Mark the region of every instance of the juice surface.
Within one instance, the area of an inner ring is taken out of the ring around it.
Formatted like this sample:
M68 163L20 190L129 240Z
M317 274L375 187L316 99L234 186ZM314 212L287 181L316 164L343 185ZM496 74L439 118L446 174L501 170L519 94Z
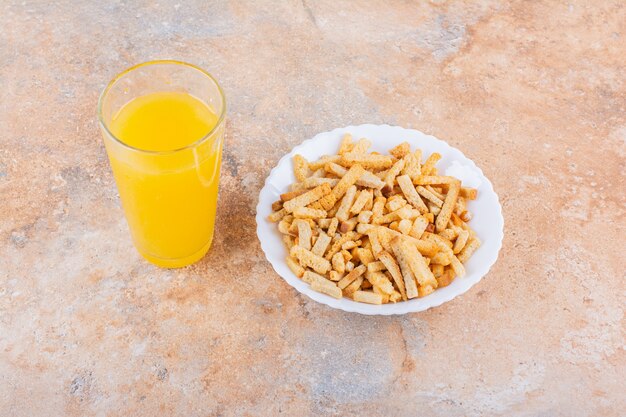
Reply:
M158 92L138 97L123 106L113 119L110 127L113 133L125 143L138 149L154 151L165 151L179 149L191 144L202 138L216 125L218 117L201 101L190 94L179 92Z
M148 260L158 265L168 267L178 267L190 264L201 258L207 251L212 241L216 207L221 156L222 135L216 132L215 136L195 146L175 152L159 154L146 154L125 148L109 149L109 156L133 239L140 253ZM137 97L122 107L109 124L111 132L124 143L138 149L153 151L173 151L195 143L209 133L217 125L218 117L201 101L188 93L170 92L160 92Z

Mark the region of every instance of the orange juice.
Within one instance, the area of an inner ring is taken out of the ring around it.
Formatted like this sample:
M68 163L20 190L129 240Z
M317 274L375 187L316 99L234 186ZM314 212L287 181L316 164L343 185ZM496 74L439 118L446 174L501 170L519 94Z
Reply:
M136 97L121 107L111 118L109 130L121 142L131 148L122 149L116 142L106 142L107 149L127 220L137 249L149 262L166 267L181 267L192 263L204 256L212 242L218 191L223 132L212 132L218 122L218 117L204 102L190 94L181 92L156 92ZM205 138L211 131L215 138Z

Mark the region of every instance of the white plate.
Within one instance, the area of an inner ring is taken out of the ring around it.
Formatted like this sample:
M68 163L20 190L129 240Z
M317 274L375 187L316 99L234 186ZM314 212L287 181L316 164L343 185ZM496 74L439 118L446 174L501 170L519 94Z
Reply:
M263 251L276 272L295 289L316 301L344 311L372 315L390 315L422 311L442 304L465 292L482 278L496 261L503 239L503 220L500 203L491 183L477 166L461 152L438 139L415 130L385 125L365 125L351 126L321 133L297 146L288 154L283 157L269 175L260 193L256 216L257 232ZM346 133L350 133L354 139L366 138L373 142L371 150L386 154L393 147L405 141L409 142L413 150L420 148L425 156L437 151L443 156L437 165L439 172L449 174L461 179L464 186L478 187L478 199L468 202L468 209L473 215L470 225L482 241L482 245L465 265L466 275L461 278L457 278L448 286L437 290L427 296L393 304L373 305L358 303L346 298L338 299L314 291L304 282L294 275L285 262L288 252L282 240L276 224L268 221L267 217L271 212L271 203L279 199L280 194L286 192L295 180L291 159L294 154L301 154L311 162L324 155L336 154L341 138Z

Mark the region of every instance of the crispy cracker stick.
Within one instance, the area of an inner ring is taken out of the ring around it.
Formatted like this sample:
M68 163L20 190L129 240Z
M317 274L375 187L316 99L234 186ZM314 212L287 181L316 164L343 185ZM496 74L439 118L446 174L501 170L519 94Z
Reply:
M385 186L385 182L373 173L369 171L365 171L361 176L356 182L357 185L361 186L380 190Z
M458 231L458 235L453 247L453 252L454 254L458 254L462 251L466 244L469 238L470 234L468 231L462 229Z
M422 175L415 179L414 180L414 185L440 185L449 184L459 181L455 178L450 176L426 176Z
M375 259L371 250L364 248L358 248L354 250L355 258L359 260L362 264L367 265L375 261Z
M462 215L467 209L466 199L462 197L458 196L457 202L454 209L454 213L462 217Z
M341 156L341 161L343 166L352 166L356 164L361 165L363 168L377 170L381 170L389 168L393 165L393 161L392 157L388 156L373 154L357 154L353 152L349 152L351 153L346 153Z
M450 228L448 228L437 234L447 240L452 241L456 238L457 234L458 233L454 230Z
M361 235L352 231L350 231L342 236L338 239L333 242L333 244L325 256L326 260L331 260L333 255L341 250L341 246L346 242L350 240L356 240L361 237Z
M451 221L455 227L461 228L470 232L470 236L471 238L474 234L474 233L469 227L459 216L454 213L452 213L451 217Z
M418 193L426 199L434 204L438 207L442 207L444 202L440 199L434 194L423 186L418 186L417 189L417 193Z
M303 219L297 219L292 223L297 227L298 233L298 245L307 250L311 250L311 242L312 232L311 227L309 223Z
M435 153L431 154L426 161L422 167L421 171L421 175L425 176L430 175L431 172L437 162L441 159L441 155L440 154L435 152Z
M417 239L420 239L425 230L428 225L428 221L425 217L421 216L419 216L413 222L411 230L409 231L409 235Z
M366 234L371 230L377 226L371 225L373 224L360 223L358 225L357 223L356 230L357 232L362 234Z
M374 286L380 288L384 293L389 294L393 293L394 289L392 284L384 273L380 272L373 272L367 271L365 274L365 278Z
M346 173L332 190L332 195L338 200L347 192L349 188L353 186L355 183L365 171L363 167L359 165L353 165Z
M350 261L347 261L346 264L346 272L351 272L354 268L354 263Z
M444 287L448 285L454 280L455 276L453 270L450 268L444 271L439 277L436 277L438 284L438 288Z
M380 295L382 298L382 303L385 304L389 302L390 298L393 293L397 293L399 297L400 295L398 292L394 290L392 294L388 294L384 293L381 289L375 286L372 286L372 291L376 294ZM363 286L362 284L362 289L366 287L364 286L370 282L368 281L364 281Z
M322 257L315 254L308 250L296 245L292 247L290 251L290 255L298 260L302 266L309 267L320 274L324 274L328 272L331 268L330 262Z
M293 222L289 228L289 234L296 236L298 235L298 224L294 222ZM313 230L316 226L315 222L313 220L309 219L298 219L298 221L300 221L308 223L310 228Z
M340 178L342 177L346 174L347 170L347 169L336 163L327 163L324 167L325 171L334 175Z
M401 295L398 291L394 291L390 296L388 300L394 303L395 303L401 300L402 299Z
M273 212L274 212L278 211L282 209L282 201L279 200L274 202L271 207Z
M329 210L328 211L328 217L330 218L334 218L341 204L341 201L337 201L333 207ZM332 194L328 194L330 195L323 198L329 197L332 197Z
M436 289L437 282L432 272L428 266L424 257L420 254L415 246L410 244L407 240L401 241L401 248L403 252L407 257L408 263L416 279L420 286L431 286Z
M446 239L436 234L429 232L424 232L423 237L422 235L422 240L434 243L440 248L446 252L453 248L453 243Z
M319 218L321 219L317 219L317 223L319 227L319 228L327 230L329 228L331 221L331 219L329 218Z
M429 210L429 211L435 215L437 215L439 214L441 209L433 203L429 201L426 203Z
M465 211L458 217L461 217L461 220L465 221L463 222L468 222L468 221L472 220L472 215L469 211Z
M439 214L436 219L436 223L435 224L437 233L446 229L452 213L456 204L460 188L460 181L457 182L450 184L449 190L443 205Z
M295 259L290 256L286 257L286 262L288 266L295 275L299 278L301 278L305 272L305 270Z
M407 204L407 201L400 195L393 195L387 199L386 205L385 205L389 213L397 210L403 207Z
M384 181L388 187L392 187L394 186L396 177L397 177L403 168L405 163L406 162L402 159L401 159L396 162L393 165L387 172L385 176Z
M428 208L424 203L416 190L409 176L407 175L403 175L396 178L399 185L406 199L409 203L423 214L428 212Z
M357 217L358 222L361 223L369 223L372 217L373 213L370 211L361 211Z
M445 252L441 251L434 255L431 259L431 264L437 264L445 266L450 265L451 261L451 258L454 256L449 252Z
M342 138L338 152L339 155L341 155L352 150L354 145L353 146L352 138L351 134L347 133L342 137Z
M332 269L329 273L330 280L336 282L337 282L343 278L343 273L333 270Z
M355 229L358 221L356 217L354 217L342 222L339 225L339 229L340 233L344 234Z
M342 299L342 291L335 285L326 285L321 283L315 280L310 286L313 290L330 296L338 299Z
M462 262L466 262L480 246L481 244L480 240L476 237L471 237L461 252L456 257Z
M346 192L341 201L341 203L335 217L340 221L346 221L349 216L349 211L353 204L356 196L357 190L356 186L352 185Z
M342 253L338 252L332 257L332 265L334 270L341 274L345 273L345 261Z
M330 224L328 228L327 233L331 237L335 235L338 225L338 219L335 217L333 217L330 222Z
M379 294L373 292L367 291L355 291L353 295L354 301L366 303L371 304L378 305L382 304L383 300L383 296Z
M398 224L398 231L404 235L408 235L412 227L412 223L411 220L407 219L402 219Z
M325 277L314 272L306 270L303 275L302 280L310 285L316 282L324 286L335 286L337 285L333 282L332 282Z
M328 281L327 278L319 274L309 270L306 270L302 276L302 280L308 284L312 284L312 283L317 281L318 282L323 283L326 281ZM332 283L330 283L334 285L336 284Z
M362 138L355 144L350 152L354 154L365 154L371 145L371 141L367 140L369 139Z
M441 276L444 272L444 266L439 264L431 264L429 266L434 275L436 279Z
M282 238L283 241L289 250L293 247L295 243L293 238L289 235L283 235Z
M379 226L377 229L377 236L381 246L386 251L391 253L392 251L391 245L391 241L395 235L402 236L401 234L389 228Z
M294 191L287 192L280 195L280 198L283 203L301 195L308 191L309 190L303 189L302 190Z
M372 192L370 195L363 208L363 211L371 212L371 211L373 207L374 195L374 191L377 191L375 190L371 190Z
M389 170L384 170L376 173L375 174L379 179L383 180L385 177L388 171Z
M419 150L414 153L407 154L403 159L405 160L405 165L401 173L403 175L408 175L411 179L416 178L420 175L420 165L421 151ZM419 155L416 154L419 152Z
M331 156L327 155L323 155L318 161L313 162L309 162L309 168L314 171L316 171L324 167L327 163L332 162L336 163L340 161L342 156L338 155L333 155Z
M361 286L363 284L364 278L363 276L360 276L353 281L353 282L343 289L343 292L345 296L351 297Z
M361 239L356 241L349 241L345 242L342 246L342 250L350 250L360 246L362 243Z
M309 177L310 178L322 178L324 177L326 173L323 167L314 171Z
M454 255L452 255L450 265L454 272L456 276L461 277L465 276L465 269L460 260Z
M378 238L378 228L374 228L367 231L367 233L372 249L372 251L375 257L378 258L380 253L384 250Z
M410 217L411 213L411 209L407 204L399 209L377 218L374 218L372 222L375 224L385 224L390 223L394 221L398 221L402 219Z
M473 188L465 187L461 187L459 194L459 196L470 200L475 200L477 196L477 189Z
M323 210L318 210L310 208L304 207L297 207L293 212L295 218L300 219L322 219L326 217L327 212Z
M293 212L294 208L306 206L311 203L314 202L331 193L331 188L329 184L323 184L307 192L284 203L284 209L289 213Z
M316 187L324 183L328 183L331 187L337 186L336 185L339 181L339 179L330 178L310 177L305 179L302 183L303 186L308 189Z
M410 256L408 252L406 252L408 246L403 245L403 240L396 236L391 242L391 246L403 276L406 293L408 300L418 296L417 287L414 275L411 269L409 261Z
M358 196L350 209L350 214L360 214L368 200L372 198L373 194L372 190L364 189L359 192Z
M393 155L395 157L399 159L401 159L408 155L411 151L409 143L405 141L390 150L389 153Z
M285 218L283 218L278 224L278 229L280 233L287 235L291 235L292 233L290 230L291 227L291 223L285 220Z
M323 257L326 250L332 239L327 234L320 231L319 236L315 244L311 250L314 254Z
M317 201L312 203L307 206L309 208L311 208L317 210L323 210L323 209L319 201L319 200Z
M373 216L373 220L377 218L382 217L384 209L386 202L386 198L384 197L376 197L375 201L374 202L372 210Z
M443 201L445 199L445 195L440 192L441 188L436 189L431 185L427 185L423 187L425 188L438 198Z
M293 158L293 163L294 173L296 180L300 182L304 181L307 177L309 168L308 166L308 162L302 155L296 154Z
M284 208L280 210L273 213L268 216L268 220L271 222L277 222L284 218L284 217L287 213L285 209Z
M354 282L357 278L364 274L366 270L367 269L365 265L360 265L351 271L343 278L337 284L339 288L344 289L350 284Z
M419 252L424 256L431 257L441 250L434 242L416 239L410 236L403 235L400 233L387 228L382 228L387 236L387 244L389 244L390 240L395 237L399 237L415 245Z
M330 210L335 204L338 201L342 198L349 188L353 186L357 179L361 176L364 170L360 165L355 165L350 168L333 189L331 193L320 200L321 206L326 210Z
M386 266L380 261L374 261L367 264L368 272L377 272L386 270Z
M428 285L426 286L422 286L418 287L418 297L420 297L421 298L434 292L434 288L432 286Z
M404 279L401 272L399 267L396 261L390 253L384 251L379 254L379 257L378 257L388 270L400 292L401 296L403 300L407 300L407 297L405 288Z

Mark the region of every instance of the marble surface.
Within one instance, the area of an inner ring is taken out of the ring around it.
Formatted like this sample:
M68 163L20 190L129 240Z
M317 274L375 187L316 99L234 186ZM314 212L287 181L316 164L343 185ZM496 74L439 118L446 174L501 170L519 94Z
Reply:
M377 1L101 2L4 1L0 3L0 416L273 416L277 415L396 416L617 416L626 414L624 316L626 297L624 243L626 135L626 4L622 1ZM359 123L386 123L415 128L448 141L480 165L501 197L505 219L505 237L500 259L488 275L466 294L437 309L401 317L363 317L329 309L303 297L277 276L264 258L255 235L254 208L264 177L286 151L318 132ZM95 118L97 95L115 74L137 62L169 57L195 63L214 73L224 86L230 103L215 245L203 261L183 270L160 270L141 260L132 246Z

